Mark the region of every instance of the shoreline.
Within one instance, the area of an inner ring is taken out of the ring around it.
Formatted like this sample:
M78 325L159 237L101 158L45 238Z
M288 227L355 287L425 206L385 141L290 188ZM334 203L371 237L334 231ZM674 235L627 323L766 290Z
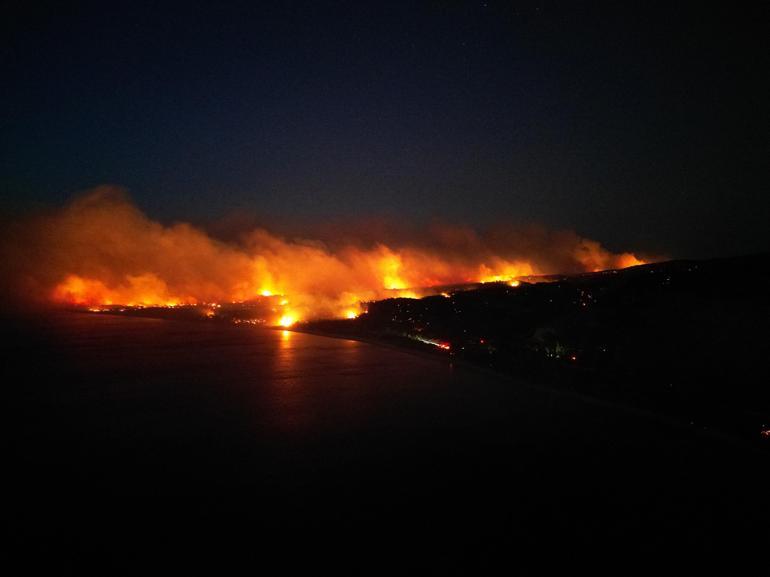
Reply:
M569 389L565 389L538 382L461 359L451 357L448 353L433 351L417 346L406 346L407 342L400 344L394 340L389 341L372 336L358 334L352 335L310 329L278 327L264 327L273 330L283 330L316 336L354 341L411 354L419 357L445 361L448 365L455 365L464 370L468 370L508 382L513 385L520 386L543 393L561 395L586 403L621 411L685 431L700 437L704 437L734 445L744 450L749 450L758 454L767 455L766 447L760 446L756 441L724 428L687 422L687 418L669 414L621 401L613 400Z
M274 331L287 331L321 337L353 341L405 353L426 359L430 359L505 382L512 386L517 386L552 395L557 394L586 403L621 411L701 436L723 441L762 454L767 455L767 446L760 441L739 433L733 429L713 424L705 425L689 421L687 416L668 413L621 400L617 400L581 392L568 388L563 388L475 363L465 359L456 357L443 350L434 350L426 345L408 340L403 337L394 337L389 339L358 333L343 333L316 329L302 326L289 327L256 325L247 325L248 327ZM102 316L148 319L186 323L196 323L214 324L220 327L245 328L232 323L189 318L172 318L164 316L147 314L126 314L115 311L94 312L70 309L59 311L64 313L95 317Z

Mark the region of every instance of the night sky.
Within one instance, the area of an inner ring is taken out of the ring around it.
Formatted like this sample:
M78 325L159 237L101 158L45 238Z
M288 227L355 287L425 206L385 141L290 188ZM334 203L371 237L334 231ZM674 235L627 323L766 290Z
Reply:
M493 1L406 3L254 2L142 6L138 3L70 3L54 8L11 6L3 14L0 137L0 208L7 214L64 202L79 191L106 182L126 187L137 204L153 218L202 222L242 211L281 220L382 216L418 221L434 218L480 226L506 220L573 229L616 250L642 250L689 258L770 250L770 124L768 76L767 13L728 3L719 11L696 4L617 2L615 6Z

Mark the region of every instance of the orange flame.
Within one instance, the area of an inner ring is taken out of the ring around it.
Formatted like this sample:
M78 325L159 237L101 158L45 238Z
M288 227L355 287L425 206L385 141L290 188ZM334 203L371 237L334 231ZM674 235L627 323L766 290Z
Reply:
M277 324L282 327L288 328L298 322L298 319L296 315L292 313L287 313L280 317Z

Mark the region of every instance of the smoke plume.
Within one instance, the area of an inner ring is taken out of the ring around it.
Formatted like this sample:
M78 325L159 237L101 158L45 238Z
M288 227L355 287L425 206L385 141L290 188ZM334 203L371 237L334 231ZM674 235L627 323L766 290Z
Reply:
M281 295L294 319L356 315L360 302L392 296L412 296L416 288L511 279L525 275L583 272L630 266L643 262L630 253L612 254L598 243L568 231L550 231L541 227L496 227L481 233L468 227L438 224L407 234L392 228L364 227L354 222L344 231L339 225L312 239L286 238L260 227L226 241L187 223L164 225L145 216L118 187L100 187L84 193L58 211L32 217L8 227L1 247L9 298L38 304L101 305L167 305L245 301L264 295Z

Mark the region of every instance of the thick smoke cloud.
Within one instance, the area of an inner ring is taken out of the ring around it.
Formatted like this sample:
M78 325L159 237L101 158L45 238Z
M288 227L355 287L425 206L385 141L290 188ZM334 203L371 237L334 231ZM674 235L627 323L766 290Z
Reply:
M551 231L537 226L515 227L500 226L481 233L468 227L436 224L421 230L390 226L362 226L360 222L326 227L316 238L288 239L260 227L243 233L235 240L224 241L198 227L183 223L165 226L145 216L118 187L99 187L83 194L58 211L32 217L8 227L2 245L6 298L36 304L171 304L240 301L267 294L284 295L298 318L344 315L363 301L409 293L414 288L512 278L532 274L569 273L623 267L641 263L633 254L611 254L598 243L567 231Z

